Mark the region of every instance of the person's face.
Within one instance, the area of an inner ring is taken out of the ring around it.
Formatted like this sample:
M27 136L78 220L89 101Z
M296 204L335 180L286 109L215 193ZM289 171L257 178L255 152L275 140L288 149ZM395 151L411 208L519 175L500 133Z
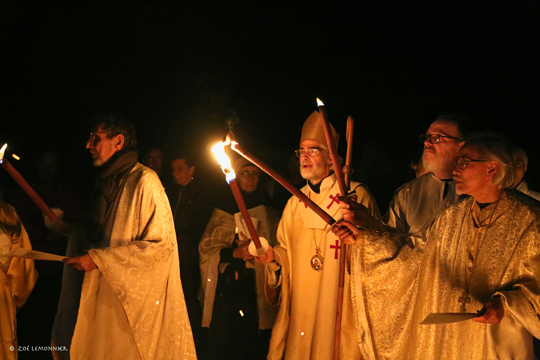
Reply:
M319 150L317 156L311 157L305 152L300 157L300 171L303 178L310 181L314 185L320 182L329 175L331 162L330 157L327 151L323 149L322 144L314 140L304 140L300 145L300 149L318 148Z
M195 170L194 166L189 167L185 159L174 159L171 164L172 174L175 182L180 185L187 185L191 180Z
M116 152L121 150L124 142L124 138L122 134L119 134L111 138L107 138L107 132L103 129L103 125L100 125L97 130L91 133L90 137L87 141L86 148L89 149L92 157L94 166L101 166L109 160Z
M456 193L459 195L466 194L478 198L486 193L491 187L487 186L492 183L492 179L499 167L493 164L499 164L495 161L485 161L486 159L480 158L479 153L476 148L472 146L460 149L456 162L462 161L463 165L456 165L453 173L456 186Z
M440 137L439 143L432 144L429 138L424 141L424 150L422 158L424 168L429 172L436 172L447 169L453 169L453 163L463 142L450 138L444 137ZM433 122L425 134L430 135L436 135L449 136L459 138L457 126L453 123L438 120Z
M516 176L513 186L515 186L519 184L522 180L524 176L526 171L525 168L525 160L522 154L517 153L513 155L513 159Z
M143 160L145 166L149 167L157 173L160 174L162 169L163 155L163 154L161 150L156 148L151 148L153 149L149 149L145 156Z
M260 175L260 170L255 166L243 166L237 176L240 188L246 192L250 193L256 190L259 181Z

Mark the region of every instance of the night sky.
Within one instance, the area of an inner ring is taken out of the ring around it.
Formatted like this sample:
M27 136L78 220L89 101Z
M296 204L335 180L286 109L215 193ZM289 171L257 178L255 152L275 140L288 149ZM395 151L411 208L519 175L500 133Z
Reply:
M36 154L44 149L55 149L63 153L67 178L89 191L94 173L85 145L89 130L88 121L96 113L113 111L123 113L136 124L141 149L158 143L170 153L181 150L196 151L204 161L200 166L221 175L208 153L208 147L228 131L226 120L236 113L235 130L243 146L281 172L288 157L297 146L302 123L316 108L316 97L325 101L331 122L342 133L340 148L344 156L344 133L347 114L356 117L355 154L356 177L371 186L384 212L393 189L409 179L408 166L411 158L422 148L417 139L438 113L456 112L466 114L478 128L502 132L528 152L530 160L529 186L540 190L540 157L539 124L540 6L537 1L515 0L463 4L441 1L426 4L359 2L354 6L321 4L281 5L270 2L199 1L190 3L158 4L139 1L120 3L0 2L1 85L0 109L2 129L0 139L23 159L12 163L23 173L28 173ZM12 180L1 174L1 182Z

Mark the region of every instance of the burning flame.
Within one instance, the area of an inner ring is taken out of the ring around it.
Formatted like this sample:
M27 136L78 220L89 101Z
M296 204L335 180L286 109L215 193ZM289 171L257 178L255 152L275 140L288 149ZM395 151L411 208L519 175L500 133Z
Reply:
M324 104L319 98L315 99L317 100L317 105L320 106L324 106Z
M0 164L3 160L5 151L7 147L7 142L0 150Z
M226 154L224 150L225 146L226 146L232 143L229 137L227 137L225 142L220 142L213 146L211 150L214 154L224 173L225 173L227 182L229 183L235 179L236 175L233 169L229 158Z
M17 160L20 160L20 157L18 155L14 154L12 154L12 157Z

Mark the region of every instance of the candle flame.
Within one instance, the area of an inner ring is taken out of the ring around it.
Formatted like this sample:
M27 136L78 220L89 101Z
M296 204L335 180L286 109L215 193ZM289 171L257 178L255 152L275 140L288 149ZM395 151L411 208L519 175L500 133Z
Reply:
M319 98L315 99L317 100L317 105L320 106L324 106L324 104Z
M228 183L236 179L236 175L233 169L229 158L225 152L224 148L231 143L230 139L231 138L227 137L225 142L220 142L213 146L211 150L212 150L226 177Z
M12 157L17 160L20 160L20 157L18 155L14 154L12 154Z
M2 148L0 150L0 163L2 162L4 158L4 154L7 147L7 143L5 144L4 144Z

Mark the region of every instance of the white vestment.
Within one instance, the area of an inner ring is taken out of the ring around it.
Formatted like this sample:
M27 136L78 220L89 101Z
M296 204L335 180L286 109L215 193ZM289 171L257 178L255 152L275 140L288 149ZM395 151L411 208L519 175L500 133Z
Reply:
M447 360L478 359L533 359L532 336L540 337L540 258L540 206L537 202L517 191L506 190L498 203L482 209L470 197L445 210L425 233L425 247L418 246L406 236L369 230L361 231L351 255L351 291L353 295L357 336L365 359ZM506 310L500 324L496 325L468 321L438 325L419 325L429 313L460 313L460 299L467 288L471 301L466 305L467 312L474 313L495 296L500 296Z
M170 206L159 178L153 171L137 163L125 179L106 215L102 242L87 252L99 269L85 273L77 319L72 341L70 337L74 314L78 313L72 302L77 298L77 287L69 280L77 277L76 270L65 267L62 295L53 331L53 345L71 345L71 359L118 359L122 360L197 359L181 284L176 238ZM80 233L71 237L67 252L80 252L80 236L85 235ZM66 357L65 352L58 352L54 355L59 359Z
M199 246L202 287L203 312L202 327L210 327L219 272L223 272L228 263L220 263L220 253L222 249L232 247L236 235L235 231L236 225L234 216L215 207ZM255 268L257 295L257 301L260 329L271 329L276 318L277 309L266 301L264 290L265 278L264 265L251 260L246 261L246 268ZM273 210L261 205L247 211L251 217L258 220L256 230L258 235L267 239L271 247L276 244L276 229L278 218ZM249 233L245 235L249 237Z
M342 243L331 231L331 227L296 197L292 197L285 207L277 235L279 245L274 248L276 261L282 266L278 273L272 270L273 263L267 266L270 287L277 287L280 292L280 308L272 334L268 359L275 360L288 359L292 360L307 359L317 360L322 359L328 360L333 358L338 283L339 261ZM301 189L307 196L337 220L342 217L338 204L339 187L334 174L321 181L320 193L315 193L308 185ZM352 305L347 284L348 276L346 277L343 312L341 347L342 359L349 359L359 355L359 349L355 339L354 325L351 321ZM365 187L358 183L352 182L351 187L358 196L358 202L366 206L375 217L379 217L375 202ZM311 261L318 246L321 250L323 261L322 270L317 271L312 268Z
M33 260L9 256L10 251L17 248L23 248L31 250L31 245L26 231L23 225L19 219L13 207L4 203L0 202L0 342L0 359L5 360L12 360L17 359L17 349L16 312L25 302L28 298L34 286L37 279L37 273L35 270Z

